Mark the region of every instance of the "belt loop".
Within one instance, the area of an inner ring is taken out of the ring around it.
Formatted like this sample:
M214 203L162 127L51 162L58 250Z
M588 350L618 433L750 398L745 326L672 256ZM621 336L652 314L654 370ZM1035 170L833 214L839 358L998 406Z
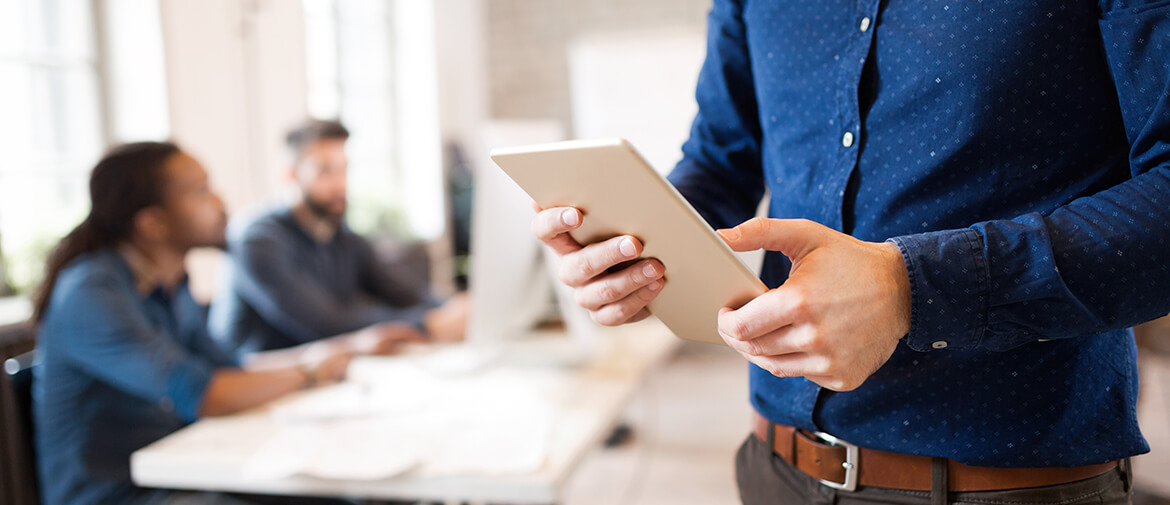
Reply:
M1124 458L1118 463L1121 470L1121 475L1126 493L1132 493L1133 475L1133 468L1131 458Z
M948 492L948 462L946 458L936 457L931 458L931 505L949 505Z

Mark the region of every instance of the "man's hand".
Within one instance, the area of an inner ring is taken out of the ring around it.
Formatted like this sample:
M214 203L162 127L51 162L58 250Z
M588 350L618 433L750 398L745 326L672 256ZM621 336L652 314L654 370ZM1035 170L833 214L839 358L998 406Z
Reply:
M632 236L620 236L583 247L570 236L569 232L580 227L584 217L578 209L566 207L543 209L533 204L537 213L532 228L535 235L561 257L559 276L561 281L575 289L576 302L589 311L593 320L602 325L613 326L642 320L651 315L645 306L656 297L664 285L665 266L657 259L643 259L621 269L610 271L614 266L640 258L643 244Z
M381 355L390 355L397 354L405 344L426 342L426 337L412 325L406 323L388 322L372 325L356 332L349 338L347 351L354 354Z
M736 311L725 307L719 314L719 332L726 343L753 363L779 377L803 376L825 388L841 391L856 389L888 360L900 339L910 330L910 291L908 275L899 249L895 244L865 242L810 221L755 218L736 227L717 231L733 250L740 251L763 249L779 251L789 257L793 264L789 278L783 285L752 300Z
M312 384L322 384L338 382L344 379L350 363L352 359L352 355L348 353L336 353L306 364L305 369L310 376Z
M440 306L426 312L423 323L431 342L436 343L452 343L464 341L469 313L468 295L463 292L452 297Z

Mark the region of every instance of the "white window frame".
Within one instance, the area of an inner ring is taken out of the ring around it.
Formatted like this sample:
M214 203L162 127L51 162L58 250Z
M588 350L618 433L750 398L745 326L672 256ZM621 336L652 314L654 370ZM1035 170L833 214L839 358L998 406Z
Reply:
M436 240L445 232L446 216L442 148L440 134L434 12L433 2L413 0L376 0L376 4L384 8L384 42L388 44L384 64L389 75L385 84L387 141L375 141L368 138L362 124L347 113L357 108L348 102L353 83L344 82L344 59L362 48L346 46L341 8L341 1L350 9L361 3L350 0L303 0L306 20L306 64L310 115L323 119L339 119L350 128L352 136L349 143L351 164L350 182L351 210L348 222L359 232L392 232L406 239ZM316 14L327 11L331 7L332 41L316 40L308 27ZM331 62L313 61L314 44L330 44L334 55ZM332 97L320 88L328 79L315 80L314 75L323 65L334 77ZM388 174L370 173L377 164L385 164ZM378 142L385 150L372 157L369 151Z
M69 203L77 206L45 220L45 236L24 235L14 244L11 238L6 241L0 229L0 247L5 255L0 265L0 283L8 284L15 280L26 295L39 280L51 242L71 229L84 215L88 208L88 174L101 152L117 142L144 140L164 140L170 135L165 72L162 66L161 23L152 27L142 27L141 20L158 15L158 0L78 0L89 7L88 22L90 29L87 55L81 58L56 55L44 48L0 49L0 61L33 67L45 66L84 70L93 82L97 145L93 152L77 153L75 158L52 158L34 153L0 169L0 178L28 176L59 179L59 191L69 191ZM0 292L0 325L21 320L28 316L29 307L26 296ZM157 57L152 66L143 63L142 57ZM125 20L129 27L117 25L129 13L137 17ZM126 54L111 55L111 43ZM7 262L18 254L15 266ZM157 42L152 46L143 44L143 37L149 42ZM50 107L63 106L54 101ZM7 271L12 265L19 271Z

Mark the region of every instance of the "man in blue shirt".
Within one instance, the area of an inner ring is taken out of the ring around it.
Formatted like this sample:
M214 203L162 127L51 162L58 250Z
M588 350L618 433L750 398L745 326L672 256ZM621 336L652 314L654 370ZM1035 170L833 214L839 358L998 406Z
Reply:
M204 311L190 295L184 267L185 254L194 247L222 246L226 219L222 202L209 188L205 169L195 160L170 143L138 143L115 148L95 166L90 179L91 211L85 220L60 242L50 258L48 274L34 302L39 329L34 388L34 414L39 477L44 504L241 504L241 498L211 493L191 493L137 488L130 479L130 453L173 432L200 417L227 414L262 404L293 390L341 377L348 363L348 353L332 343L285 353L282 364L271 358L267 369L241 369L233 358L221 352L207 333Z
M233 222L229 234L230 268L211 308L211 330L216 339L239 354L286 348L346 333L372 342L373 351L392 352L397 343L430 339L448 341L462 339L466 318L466 301L462 295L441 306L423 290L412 289L397 270L380 261L371 243L346 226L348 157L344 148L350 132L337 121L310 120L291 132L286 140L293 159L289 176L297 185L296 202L278 206L246 222Z
M671 181L735 250L768 249L761 278L774 289L741 307L721 310L718 329L726 342L751 362L751 401L759 416L738 460L741 496L745 503L920 503L970 500L985 503L1064 503L1079 495L1103 503L1129 503L1125 458L1149 451L1136 422L1137 372L1131 326L1170 312L1170 98L1170 3L1141 1L925 2L759 2L716 0L709 16L708 54L697 84L698 114ZM641 244L626 235L583 248L564 233L581 225L580 211L561 208L539 212L533 229L564 258L564 281L577 288L583 305L603 324L641 319L670 266L648 258L615 273L609 267L640 256ZM770 219L750 219L766 194Z

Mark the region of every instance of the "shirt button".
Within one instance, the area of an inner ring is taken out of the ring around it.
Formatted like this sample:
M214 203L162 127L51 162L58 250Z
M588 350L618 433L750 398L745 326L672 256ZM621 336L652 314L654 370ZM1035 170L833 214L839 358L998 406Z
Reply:
M949 344L945 341L943 341L939 340L941 341L936 341L932 343L932 348L937 349L941 349L946 348Z
M852 146L854 141L854 136L852 132L845 132L843 136L842 141L843 146L847 148Z
M871 22L870 18L868 17L863 17L860 23L860 31L862 32L866 32L870 26Z

